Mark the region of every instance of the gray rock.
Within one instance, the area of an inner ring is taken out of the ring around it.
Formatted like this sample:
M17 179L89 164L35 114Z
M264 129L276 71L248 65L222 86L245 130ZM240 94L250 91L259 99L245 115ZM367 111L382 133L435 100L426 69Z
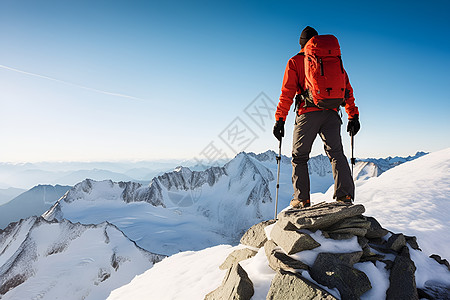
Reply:
M299 269L303 269L307 270L310 268L306 264L298 260L293 259L282 251L272 240L268 240L264 245L265 253L269 263L269 265L274 271L285 270L295 272Z
M336 298L315 284L300 275L300 274L283 271L277 272L277 273L272 281L269 291L267 295L267 300L319 300L323 299L330 300L335 300Z
M395 260L390 270L390 274L389 278L390 284L388 289L386 293L386 300L392 300L405 299L412 300L419 299L415 281L415 272L416 268L413 261L410 259L409 254L408 248L404 247L401 255L396 256Z
M370 226L367 231L366 236L366 238L371 239L376 239L384 237L388 232L388 230L384 229L375 218L371 217L366 217L366 220L370 222Z
M256 255L257 251L252 250L248 248L243 248L245 249L240 249L236 250L229 254L229 255L223 263L218 267L222 270L225 270L230 268L241 261L248 259Z
M342 229L337 229L332 231L328 231L324 229L325 233L326 231L330 237L331 238L340 239L344 239L341 237L350 237L357 236L364 237L367 231L366 229L360 228L340 228Z
M211 292L205 296L205 300L221 300L225 299L242 300L249 300L253 296L254 292L253 284L245 271L238 263L234 265L228 270L224 279L221 286L215 290Z
M267 239L264 228L274 223L275 223L276 220L272 219L274 220L270 220L264 221L254 225L248 229L242 237L240 241L241 244L257 248L261 248L267 240Z
M368 245L369 240L367 238L363 237L358 237L357 239L358 243L361 247L364 250L362 251L366 251L365 249L369 248L369 243Z
M400 252L406 245L406 240L404 235L400 233L401 234L394 234L390 237L385 245L385 247L392 250L396 252Z
M282 220L283 224L288 224L289 221L299 229L307 229L314 230L327 228L344 219L360 215L366 210L363 205L348 205L334 202L332 203L320 203L311 207L298 210L288 210L279 214L279 219Z
M388 259L384 260L380 260L384 263L385 263L385 269L387 270L391 270L394 264L394 262L390 260L386 260Z
M424 287L423 289L418 289L418 292L420 299L447 300L450 300L450 284L444 282L440 282L435 280L429 280L425 282Z
M359 261L363 254L363 251L356 251L358 252L342 253L320 253L319 256L327 261L331 263L338 264L344 264L350 266L352 266Z
M357 215L357 216L346 218L336 223L325 229L325 230L330 231L338 229L347 228L358 228L369 229L371 226L371 222L367 220L366 219L365 217L361 215Z
M446 260L448 259L442 259L441 256L440 256L436 254L433 254L429 257L431 258L438 262L438 263L443 265L446 266L449 271L450 271L450 265L448 261Z
M323 231L327 232L331 238L342 239L342 237L351 236L358 236L362 237L366 235L368 228L370 228L371 224L365 217L359 215L352 217L346 218L328 227L323 229Z
M414 236L405 236L405 237L407 244L409 244L412 248L412 249L421 251L421 248L420 250L417 240L418 239Z
M363 237L358 237L358 242L361 247L363 251L362 257L360 258L359 262L365 262L369 261L373 262L377 261L381 261L383 260L385 256L384 255L380 255L373 253L368 243L369 240L367 238Z
M314 249L321 245L317 242L308 234L295 231L284 230L280 224L276 223L272 229L270 236L272 240L284 250L288 255L293 254L301 251Z
M329 233L325 231L322 231L322 235L327 238L330 238L336 240L341 240L350 239L354 237L354 235L349 233Z
M358 299L366 292L372 288L372 287L367 275L351 266L361 258L363 251L358 252L337 254L331 253L320 253L310 270L310 274L313 279L319 283L331 288L337 288L339 291L342 299L350 299L348 300Z

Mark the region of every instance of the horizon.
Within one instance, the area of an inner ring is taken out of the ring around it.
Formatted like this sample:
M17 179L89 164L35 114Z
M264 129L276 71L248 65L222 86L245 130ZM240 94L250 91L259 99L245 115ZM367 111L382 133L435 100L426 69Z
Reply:
M450 147L447 137L450 127L447 115L450 105L440 91L447 85L447 71L450 67L450 40L444 38L450 28L450 22L444 13L450 9L450 3L438 3L428 6L408 1L367 3L326 1L316 5L320 13L301 14L305 8L297 1L259 1L215 3L174 1L170 2L81 1L70 3L53 0L0 1L0 37L5 43L0 49L0 140L0 162L99 161L198 160L204 162L233 157L241 150L258 153L270 149L278 153L278 142L271 133L286 62L299 51L298 41L301 30L309 24L321 34L335 34L340 42L344 64L349 76L360 112L361 130L355 137L355 157L408 156L418 151L433 152ZM290 109L281 153L290 156L294 113ZM350 156L350 139L346 131L346 118L345 112L341 134L346 155ZM321 139L317 137L310 156L324 153ZM421 53L438 63L428 63Z
M186 162L194 162L196 158L191 158L179 159L175 158L171 159L167 159L131 160L103 160L94 161L96 160L88 161L34 161L22 162L4 161L0 161L0 165L3 164L13 165L40 164L78 164L76 163L85 164L101 164L105 163L116 164L125 163L129 164L150 163L161 163L174 164ZM379 157L354 157L358 160L359 159L363 160L366 159L382 159L395 158L397 157L402 158L413 157L419 153L423 153L428 154L441 151L448 148L444 148L434 151L430 152L428 151L418 150L413 153L402 155L391 155ZM242 151L248 154L253 153L257 155L265 153L271 151L278 155L276 151L272 149L267 150L262 152ZM312 158L318 156L326 156L326 153L318 153L309 157ZM287 154L282 153L282 157L283 156L290 158L292 156ZM236 157L240 152L228 160L230 160ZM346 158L350 161L350 156Z

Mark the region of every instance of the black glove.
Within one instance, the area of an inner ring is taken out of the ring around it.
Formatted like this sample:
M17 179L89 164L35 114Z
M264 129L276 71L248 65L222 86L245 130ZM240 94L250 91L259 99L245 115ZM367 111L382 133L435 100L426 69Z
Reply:
M347 131L352 136L356 135L359 130L360 130L360 126L359 117L360 116L356 115L354 117L348 120Z
M276 138L280 141L281 141L281 138L284 137L284 127L285 121L280 118L275 124L273 129L273 133Z

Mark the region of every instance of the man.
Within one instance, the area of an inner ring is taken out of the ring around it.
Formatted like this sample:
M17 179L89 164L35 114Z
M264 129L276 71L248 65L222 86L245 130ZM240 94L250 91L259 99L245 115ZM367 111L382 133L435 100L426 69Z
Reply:
M292 157L293 173L292 178L294 189L294 194L290 204L294 208L310 207L310 183L307 163L313 142L318 133L323 141L325 151L331 162L334 180L334 193L333 198L344 203L351 204L354 198L355 187L347 159L344 155L340 132L342 122L338 113L338 109L323 109L313 105L306 105L304 98L296 96L296 116L293 135L293 144ZM302 31L299 42L302 50L288 61L284 75L279 102L275 115L276 123L272 132L279 141L284 135L284 125L290 108L296 95L301 95L306 90L305 79L305 57L304 50L305 46L310 39L318 34L316 30L308 26ZM351 135L355 135L360 129L359 112L356 106L352 88L341 62L341 67L345 77L345 109L349 119L347 129Z

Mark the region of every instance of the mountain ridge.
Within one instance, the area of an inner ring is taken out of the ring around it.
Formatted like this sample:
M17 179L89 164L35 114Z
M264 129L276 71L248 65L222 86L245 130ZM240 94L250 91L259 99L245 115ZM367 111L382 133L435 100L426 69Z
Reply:
M120 286L129 281L137 274L142 272L165 257L158 254L151 253L137 246L135 242L126 237L116 226L108 222L85 225L64 220L60 221L48 221L41 217L32 217L9 224L4 230L0 230L0 294L3 299L26 299L32 294L49 299L61 297L95 299L106 298L112 286Z

